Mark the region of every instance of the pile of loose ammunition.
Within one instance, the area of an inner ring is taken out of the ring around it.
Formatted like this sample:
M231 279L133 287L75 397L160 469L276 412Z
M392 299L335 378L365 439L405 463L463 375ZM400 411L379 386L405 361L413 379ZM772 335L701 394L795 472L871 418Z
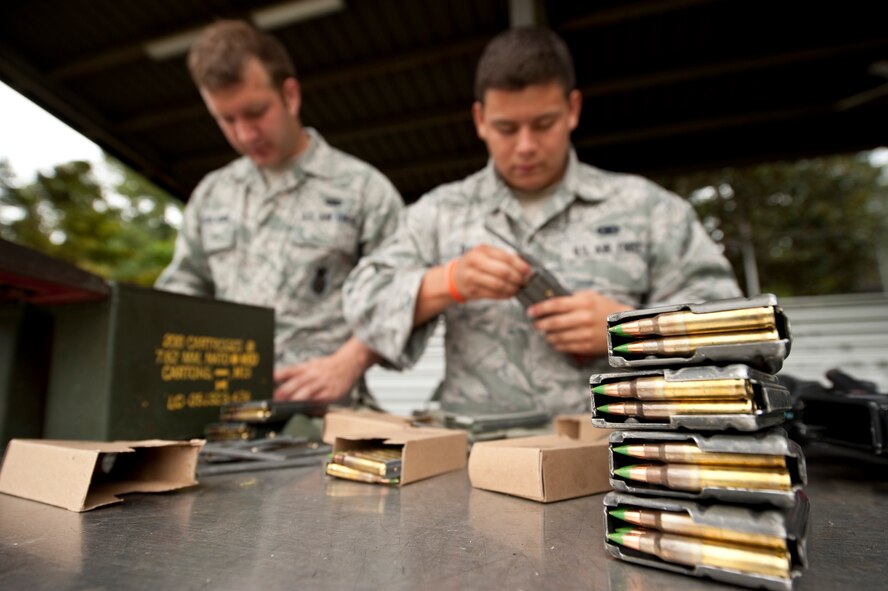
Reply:
M367 448L363 448L335 452L329 456L329 460L326 466L326 475L356 481L380 484L396 484L400 482L402 455L401 447L381 446Z
M201 451L197 472L199 477L225 473L254 471L320 464L331 446L299 437L289 436L282 433L287 421L296 414L316 413L320 407L314 403L261 400L223 405L220 410L220 421L208 424L204 429L208 442Z
M610 483L616 490L605 497L606 547L618 559L746 586L788 591L806 563L805 540L809 503L801 486L807 480L802 450L779 428L791 406L790 393L774 378L790 348L789 324L773 295L752 298L636 310L608 317L609 360L614 367L631 369L618 373L592 375L593 425L617 429L610 436Z
M280 435L286 424L295 414L314 415L322 413L326 407L313 402L262 400L223 405L220 410L220 421L208 424L205 428L205 435L208 441L214 442L229 441L244 441L258 439L273 438Z

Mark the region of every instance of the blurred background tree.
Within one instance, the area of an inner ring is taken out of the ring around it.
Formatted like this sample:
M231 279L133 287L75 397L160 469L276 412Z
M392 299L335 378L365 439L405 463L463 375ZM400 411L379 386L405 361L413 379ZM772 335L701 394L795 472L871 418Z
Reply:
M15 184L11 168L0 159L0 204L4 210L3 223L0 227L1 237L61 259L108 279L150 286L172 257L177 228L170 221L180 218L182 204L133 171L112 159L106 157L107 179L98 180L90 162L75 161L56 166L51 174L38 173L33 182L22 185Z
M884 168L873 164L870 153L862 153L703 172L655 179L661 184L690 200L711 236L724 247L738 278L748 294L764 292L781 296L876 292L887 290L885 272L888 261L888 181Z

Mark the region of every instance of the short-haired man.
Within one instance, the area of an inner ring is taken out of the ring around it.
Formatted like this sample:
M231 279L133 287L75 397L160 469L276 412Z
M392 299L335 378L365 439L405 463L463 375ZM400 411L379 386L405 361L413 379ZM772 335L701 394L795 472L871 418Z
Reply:
M173 261L157 281L157 288L275 308L275 398L335 402L350 394L356 403L367 396L362 374L376 359L373 353L352 335L342 313L342 284L362 256L374 250L394 229L403 204L400 195L386 178L370 165L330 147L314 129L303 127L300 119L301 93L292 63L282 43L242 21L220 21L208 27L190 50L187 64L203 99L230 144L242 157L205 177L188 202Z
M407 210L393 240L362 261L345 283L346 314L357 336L395 367L410 366L420 354L440 314L446 322L446 372L436 396L444 410L466 413L525 411L586 412L589 408L588 381L591 372L606 366L606 315L644 305L715 299L740 295L730 266L704 230L688 202L639 177L605 172L579 162L570 144L570 134L580 121L581 97L575 86L572 60L564 42L548 29L519 27L497 36L485 49L477 70L473 113L477 134L486 144L491 159L486 168L461 181L440 186ZM544 300L526 310L513 297L523 285L531 268L515 251L516 247L542 263L573 295Z

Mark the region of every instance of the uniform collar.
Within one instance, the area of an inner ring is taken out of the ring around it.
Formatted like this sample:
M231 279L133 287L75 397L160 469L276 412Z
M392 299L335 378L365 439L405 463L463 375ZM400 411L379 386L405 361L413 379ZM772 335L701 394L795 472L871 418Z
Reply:
M490 205L486 219L489 228L497 228L500 236L512 235L521 242L529 242L540 229L569 208L577 200L588 202L595 202L607 199L613 194L606 173L578 161L575 151L571 149L568 156L568 164L560 186L544 206L538 219L528 222L524 217L520 203L496 171L492 159L482 173L479 187L481 196L490 196ZM511 228L507 233L506 227Z
M309 136L309 144L305 152L293 161L291 167L293 174L293 185L307 177L315 177L328 178L332 176L332 170L325 164L329 163L332 148L314 128L306 127L305 131ZM262 172L248 157L244 156L235 161L232 165L235 179L240 182L251 185L258 184L264 186Z
M609 190L605 173L597 168L580 163L574 149L570 149L568 164L564 179L564 190L580 199L590 202L608 199L613 193Z
M570 201L574 197L591 202L608 199L612 194L608 187L607 175L599 169L580 163L573 148L568 153L568 165L557 195L566 195ZM491 195L491 211L503 211L509 214L517 215L520 211L520 207L509 188L497 172L492 159L490 159L482 174L480 189L480 195Z

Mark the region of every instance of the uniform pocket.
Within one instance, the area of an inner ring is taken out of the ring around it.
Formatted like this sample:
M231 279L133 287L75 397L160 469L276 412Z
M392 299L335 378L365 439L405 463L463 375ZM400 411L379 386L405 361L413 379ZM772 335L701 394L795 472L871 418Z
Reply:
M233 249L235 244L235 227L233 223L229 221L225 222L214 222L210 223L205 221L203 227L203 245L205 252L209 255Z
M340 305L341 289L346 277L356 264L359 258L359 239L357 231L353 226L345 223L332 223L325 226L321 225L292 231L284 246L286 250L283 257L286 261L286 290L291 296L291 306L298 306L307 302L324 302L334 308Z

